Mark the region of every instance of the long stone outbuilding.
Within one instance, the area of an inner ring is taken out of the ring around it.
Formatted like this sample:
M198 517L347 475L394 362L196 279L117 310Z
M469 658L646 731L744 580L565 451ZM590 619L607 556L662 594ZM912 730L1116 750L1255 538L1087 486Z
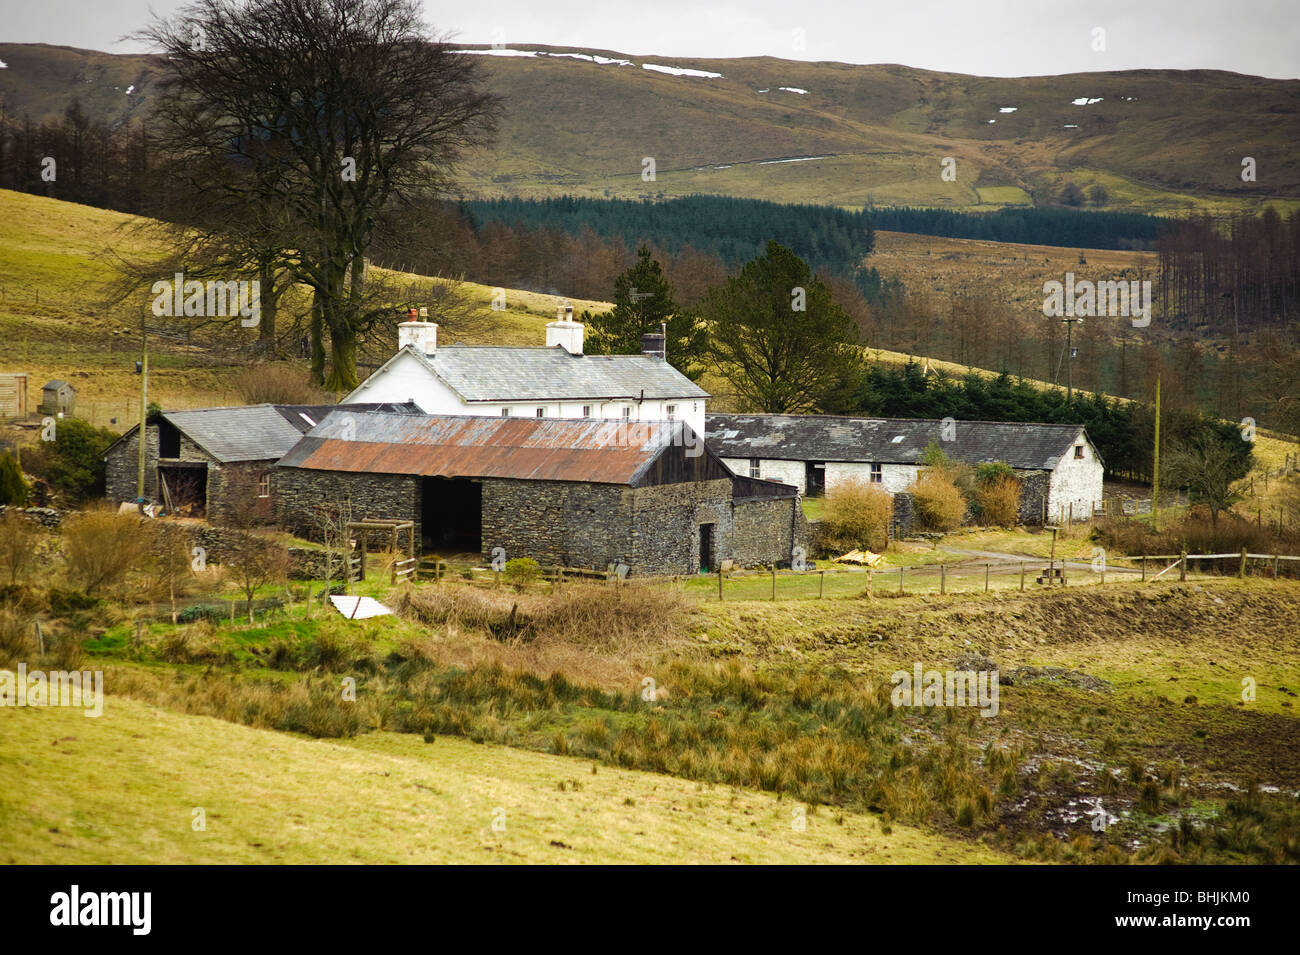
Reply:
M788 562L807 546L807 528L795 487L735 475L683 421L642 422L546 418L396 415L337 407L278 461L275 505L278 524L302 536L318 536L323 515L347 513L356 518L412 521L423 548L479 553L483 559L530 557L545 565L605 569L622 564L633 574L688 574L730 563L740 566Z

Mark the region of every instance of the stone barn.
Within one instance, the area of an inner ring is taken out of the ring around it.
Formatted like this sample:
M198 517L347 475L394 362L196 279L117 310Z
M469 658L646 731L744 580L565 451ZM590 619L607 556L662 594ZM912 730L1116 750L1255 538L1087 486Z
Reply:
M145 500L162 504L168 513L205 518L214 523L228 523L235 515L266 523L274 519L274 464L335 406L260 405L159 412L146 420ZM105 451L107 498L114 503L137 500L139 452L138 425L129 430ZM413 406L373 405L398 412L418 413Z
M352 410L341 405L282 458L277 473L277 518L283 527L302 536L318 537L320 512L347 512L352 518L413 521L423 549L535 559L543 565L605 570L624 563L632 574L687 574L713 570L725 561L740 566L790 561L794 546L805 546L806 528L795 487L735 476L683 421L641 422L547 418L454 416L414 417Z
M1001 461L1013 467L1021 481L1021 523L1035 524L1091 518L1093 506L1103 500L1103 462L1082 425L1067 424L838 417L817 415L709 414L706 421L708 447L737 473L791 484L810 497L824 493L841 481L856 479L878 484L892 495L906 490L922 468L926 449L933 441L949 458L972 465Z

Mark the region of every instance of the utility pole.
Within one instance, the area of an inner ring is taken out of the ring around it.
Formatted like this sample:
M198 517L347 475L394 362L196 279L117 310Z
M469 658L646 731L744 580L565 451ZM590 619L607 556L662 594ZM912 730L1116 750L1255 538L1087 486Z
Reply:
M1072 401L1072 363L1073 359L1072 336L1072 326L1074 323L1081 322L1082 318L1067 316L1061 320L1067 327L1067 347L1066 351L1067 373L1067 402Z
M142 313L142 353L141 374L142 382L141 389L139 429L137 434L138 448L137 500L143 500L145 495L146 450L147 430L146 426L147 412L147 387L148 365L147 330L144 316Z
M1161 407L1161 394L1160 375L1157 376L1155 396L1154 439L1153 459L1152 506L1153 526L1157 531L1159 528L1159 493L1160 471L1160 429Z

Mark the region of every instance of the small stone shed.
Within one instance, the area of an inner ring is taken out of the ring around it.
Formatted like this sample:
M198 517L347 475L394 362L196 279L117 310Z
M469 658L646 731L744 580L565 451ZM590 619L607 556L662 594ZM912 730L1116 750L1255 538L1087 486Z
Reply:
M486 562L496 556L533 558L543 565L600 569L625 564L633 574L685 574L715 569L722 560L743 566L790 560L794 545L806 546L806 528L795 487L735 476L683 422L624 423L611 420L458 416L419 417L351 411L357 406L341 406L279 461L275 512L282 527L302 536L319 537L319 513L347 511L355 519L411 520L424 550L478 553Z

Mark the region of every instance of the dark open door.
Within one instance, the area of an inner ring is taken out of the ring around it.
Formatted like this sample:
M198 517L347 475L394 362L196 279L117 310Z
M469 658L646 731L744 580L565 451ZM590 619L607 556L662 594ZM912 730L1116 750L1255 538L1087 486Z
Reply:
M714 525L709 523L699 525L699 564L701 572L708 573L714 568L714 548L713 539Z
M822 495L825 490L825 464L821 462L806 462L805 477L805 497L814 497Z

